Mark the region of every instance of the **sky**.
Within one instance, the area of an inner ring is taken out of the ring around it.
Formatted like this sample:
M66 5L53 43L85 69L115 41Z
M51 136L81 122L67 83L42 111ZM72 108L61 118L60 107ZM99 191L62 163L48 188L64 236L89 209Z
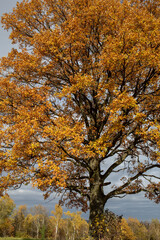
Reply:
M126 218L131 217L139 219L141 221L149 221L156 218L160 220L160 204L158 205L144 197L144 194L141 193L136 195L128 196L122 199L112 199L107 202L106 207L108 209L116 214L121 215ZM47 208L49 212L54 209L54 205L58 202L58 197L53 194L49 199L45 200L43 198L43 193L36 189L31 188L31 186L22 186L20 189L11 191L9 193L10 197L14 200L17 206L26 204L29 209L34 206L40 204ZM14 47L9 39L9 32L3 30L1 23L0 26L0 57L6 56L13 46ZM13 7L15 7L17 0L0 0L0 16L6 12L11 12ZM82 217L88 219L88 211L86 214L82 214ZM68 210L64 206L64 212ZM69 211L77 211L77 209L73 209Z

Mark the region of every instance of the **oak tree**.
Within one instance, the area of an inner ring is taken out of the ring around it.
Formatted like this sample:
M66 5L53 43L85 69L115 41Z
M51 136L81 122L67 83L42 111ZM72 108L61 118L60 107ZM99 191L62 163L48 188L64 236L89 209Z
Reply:
M3 16L2 21L4 28L11 31L10 38L13 44L17 44L7 56L1 59L0 94L0 177L0 191L10 188L17 188L30 182L35 186L43 191L47 197L54 192L63 193L62 201L72 206L80 206L85 211L89 206L90 212L90 232L91 236L96 228L94 219L102 215L106 204L109 199L116 197L122 197L128 194L134 194L144 191L146 196L158 203L160 199L159 169L160 165L160 33L160 0L55 0L24 0L16 5L12 12ZM117 184L112 180L115 175Z

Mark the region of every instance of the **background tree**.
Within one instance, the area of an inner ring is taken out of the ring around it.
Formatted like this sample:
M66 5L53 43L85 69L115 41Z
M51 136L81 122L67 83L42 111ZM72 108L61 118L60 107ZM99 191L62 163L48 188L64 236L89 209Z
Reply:
M13 222L11 218L12 215L15 208L15 204L13 200L7 195L6 195L0 198L0 236L2 237L11 236L11 234L13 234L14 229Z
M49 238L51 238L55 240L55 239L58 240L69 239L68 235L68 231L66 219L63 219L61 218L58 225L58 229L57 226L57 220L54 216L50 216L49 219L48 225L47 227L46 236Z
M12 215L16 205L15 204L13 200L7 195L4 195L4 196L0 198L0 220L2 220L6 218L7 218Z
M158 240L160 237L160 221L159 223L158 219L152 219L152 220L149 226L148 233L149 233L148 236L149 234L149 239L152 240Z
M145 240L149 239L148 232L144 224L140 223L138 219L130 218L128 220L128 224L129 226L132 230L137 240Z
M55 211L51 211L51 212L54 216L55 228L55 240L57 240L58 233L60 222L62 218L63 212L62 207L60 205L56 204L55 207Z
M69 239L73 240L77 240L86 239L88 234L88 226L87 222L83 219L81 217L81 212L78 212L74 213L76 212L70 213L72 212L68 211L64 214L69 217L68 218L66 221L70 223L67 227L68 229L67 231L71 230L70 231L70 234ZM70 229L69 228L70 226Z
M8 237L13 236L14 231L14 227L13 222L11 218L7 218L3 219L3 221L0 221L0 237L5 237L10 236Z
M13 187L17 188L23 183L27 184L31 181L36 186L44 192L47 198L53 191L69 193L63 196L62 203L66 200L66 204L81 206L83 211L87 210L89 201L90 217L90 234L93 236L95 219L100 218L103 214L105 205L109 199L116 197L122 197L128 194L134 194L144 191L146 196L158 203L160 199L160 185L159 181L160 155L159 151L160 145L160 33L160 15L159 0L146 1L142 0L112 0L63 0L24 0L14 8L12 12L3 16L2 21L4 28L11 30L10 39L19 46L19 50L14 49L5 57L1 61L0 96L0 141L1 145L0 158L0 172L1 176L0 187L1 191ZM115 185L113 179L114 175L119 183Z
M34 238L36 236L34 230L34 216L30 213L28 214L27 215L24 222L25 233L27 237L31 237Z
M25 205L20 205L16 210L14 213L14 217L13 221L14 227L14 231L16 236L19 237L25 236L25 226L24 226L26 215L27 217L27 206Z
M46 227L48 223L48 213L47 209L44 206L40 205L36 205L38 206L34 206L31 210L31 211L33 215L33 223L32 227L35 231L36 234L35 235L36 238L39 238L42 232L45 231ZM45 232L44 233L45 235Z
M127 219L122 218L121 223L121 240L135 240L136 238L136 237L133 232L131 228L129 226L126 220Z

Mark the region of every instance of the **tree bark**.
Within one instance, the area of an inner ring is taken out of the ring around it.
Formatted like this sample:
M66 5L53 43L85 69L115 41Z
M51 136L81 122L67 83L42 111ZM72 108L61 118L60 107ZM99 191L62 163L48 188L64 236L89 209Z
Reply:
M93 169L93 163L92 168L93 170L90 175L90 200L89 204L90 204L89 227L89 234L93 239L98 240L102 237L103 237L104 230L105 230L103 225L104 213L105 200L105 196L103 192L102 183L102 178L101 178L99 166L95 166Z

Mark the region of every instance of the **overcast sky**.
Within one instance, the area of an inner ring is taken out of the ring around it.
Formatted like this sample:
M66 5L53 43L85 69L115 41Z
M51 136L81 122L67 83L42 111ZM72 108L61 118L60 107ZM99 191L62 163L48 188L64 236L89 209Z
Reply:
M158 205L142 196L144 194L137 194L139 195L128 196L122 199L112 199L107 203L106 207L118 215L122 215L126 218L131 217L137 218L140 220L150 220L157 217L160 221L160 204ZM43 198L43 193L38 190L34 189L25 186L18 190L10 191L10 195L14 200L17 206L26 204L29 208L35 205L39 204L43 205L50 211L54 209L55 203L58 203L58 199L53 196L49 199L44 201ZM0 24L0 57L6 56L12 47L11 42L9 39L9 32L3 30ZM16 4L17 0L0 0L0 16L6 12L10 12ZM83 217L88 218L88 213L83 215ZM64 211L68 211L67 210L64 206Z

